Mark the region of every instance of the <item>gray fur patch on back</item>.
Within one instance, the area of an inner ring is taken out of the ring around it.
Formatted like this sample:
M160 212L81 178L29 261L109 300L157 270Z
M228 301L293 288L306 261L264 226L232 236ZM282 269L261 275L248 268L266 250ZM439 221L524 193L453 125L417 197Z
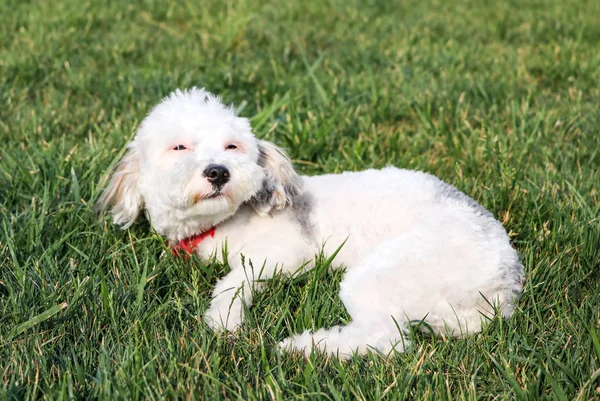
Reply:
M292 200L292 209L294 216L299 224L301 228L302 232L305 236L311 237L312 233L313 224L311 220L311 214L313 207L314 201L312 196L306 192L295 194Z
M312 237L313 225L311 219L311 215L314 203L313 197L307 192L303 191L299 191L297 187L293 187L288 189L290 196L290 204L285 208L290 208L295 219L300 226L303 236ZM273 195L274 188L266 179L263 183L263 188L254 195L247 203L254 208L256 212L266 207L270 209L270 200ZM279 210L271 210L267 213L271 215L282 212Z
M470 207L478 214L487 217L494 219L494 215L486 209L480 205L474 200L459 190L455 187L447 183L436 178L435 186L436 194L439 198L453 199Z

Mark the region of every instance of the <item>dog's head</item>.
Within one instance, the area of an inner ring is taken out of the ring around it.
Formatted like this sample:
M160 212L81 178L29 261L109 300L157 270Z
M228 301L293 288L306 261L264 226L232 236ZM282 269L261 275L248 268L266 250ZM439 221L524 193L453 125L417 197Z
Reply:
M142 122L137 132L97 204L99 210L111 210L114 222L127 228L135 221L141 211L145 209L152 225L157 232L172 240L178 240L205 231L231 216L245 203L251 205L259 215L282 209L293 202L294 195L299 191L301 182L284 151L273 144L255 139L248 120L237 116L232 108L222 104L219 98L202 89L193 88L185 91L176 91L159 103Z

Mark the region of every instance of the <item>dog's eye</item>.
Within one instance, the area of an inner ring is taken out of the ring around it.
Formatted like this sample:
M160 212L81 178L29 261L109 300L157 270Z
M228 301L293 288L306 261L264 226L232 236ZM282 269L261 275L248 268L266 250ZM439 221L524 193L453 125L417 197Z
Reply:
M182 150L186 150L187 148L183 145L178 145L174 147L173 150L178 150L176 151Z
M237 146L233 144L230 144L226 146L225 149L228 150L233 150L237 149Z

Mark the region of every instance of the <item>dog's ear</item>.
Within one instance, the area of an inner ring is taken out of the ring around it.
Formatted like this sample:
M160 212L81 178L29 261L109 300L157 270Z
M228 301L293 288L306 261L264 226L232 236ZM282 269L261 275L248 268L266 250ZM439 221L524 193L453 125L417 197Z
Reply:
M95 207L97 212L103 212L110 208L114 223L120 225L125 229L132 225L138 216L143 206L143 199L139 191L140 171L140 164L139 153L133 146L129 145L129 149L118 165L110 180L109 184L105 189L97 201Z
M258 141L260 155L257 163L265 170L265 179L263 182L263 187L249 202L258 214L265 215L274 210L283 210L287 205L292 205L302 186L302 181L294 169L290 160L285 151L272 143L267 141Z

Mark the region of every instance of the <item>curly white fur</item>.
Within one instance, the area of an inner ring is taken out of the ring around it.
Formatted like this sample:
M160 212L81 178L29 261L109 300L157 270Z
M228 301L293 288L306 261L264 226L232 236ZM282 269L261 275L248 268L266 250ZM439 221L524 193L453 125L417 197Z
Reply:
M282 341L283 350L299 350L308 354L315 348L344 357L373 348L383 353L403 349L409 344L404 332L410 321L423 319L435 332L458 336L479 331L483 320L493 315L498 307L504 317L512 315L515 303L522 290L523 268L504 228L489 212L455 188L426 173L395 168L299 178L284 152L273 144L255 139L248 120L237 116L216 97L202 89L193 88L187 91L176 91L156 106L144 120L98 204L101 209L111 209L115 223L128 227L143 209L157 232L175 242L215 227L215 237L207 237L195 249L200 257L220 256L218 252L227 241L229 274L216 283L210 308L204 313L206 323L215 330L232 330L243 323L243 303L252 304L252 289L261 290L256 280L272 277L276 271L294 272L304 264L310 269L315 254L331 254L345 242L334 263L348 268L341 285L340 297L353 320L349 325L299 334ZM230 174L225 185L217 186L205 176L208 165L224 166ZM256 270L245 268L249 259Z

